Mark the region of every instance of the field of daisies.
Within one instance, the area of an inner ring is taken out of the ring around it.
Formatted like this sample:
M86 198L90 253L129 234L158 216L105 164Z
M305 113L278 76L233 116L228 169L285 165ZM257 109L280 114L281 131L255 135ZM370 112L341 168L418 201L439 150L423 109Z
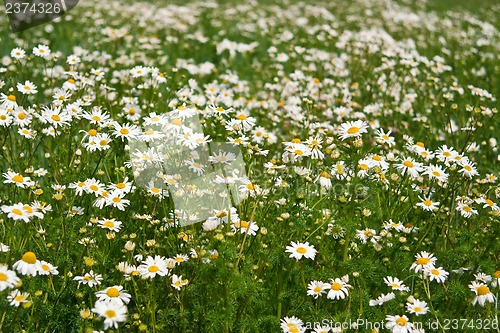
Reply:
M301 1L297 0L253 1L124 2L87 0L56 21L16 34L10 32L6 15L0 16L0 268L0 332L150 332L165 333L214 332L301 333L350 332L499 332L500 256L500 168L498 100L500 93L499 4L446 10L429 1Z

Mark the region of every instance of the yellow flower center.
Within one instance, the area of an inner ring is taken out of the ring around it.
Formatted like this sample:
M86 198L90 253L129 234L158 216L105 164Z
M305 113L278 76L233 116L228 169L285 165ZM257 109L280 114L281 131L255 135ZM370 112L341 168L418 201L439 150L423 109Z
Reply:
M477 294L478 296L482 296L486 295L490 293L490 289L486 286L484 285L482 285L476 288Z
M104 226L108 228L114 228L114 223L111 221L106 221L103 223L103 227Z
M50 271L50 267L48 265L44 264L42 264L42 269L45 271Z
M13 102L16 102L16 97L14 95L10 95L6 98L9 100Z
M398 289L396 288L400 288L400 285L395 283L391 284L392 287Z
M114 298L118 297L120 294L120 293L117 288L111 287L111 289L110 287L106 293L107 296Z
M381 157L377 155L373 155L372 158L374 160L378 161L382 161L382 158Z
M242 121L247 119L246 115L242 114L241 114L236 117L237 119Z
M14 181L18 183L22 183L24 182L24 178L20 175L16 175L11 179Z
M24 205L23 208L23 210L29 213L30 215L33 211L33 209L28 205Z
M472 208L470 206L466 205L464 207L463 205L463 210L467 212L471 212L472 210Z
M8 276L5 274L1 272L0 273L0 281L8 281Z
M24 295L19 295L15 297L15 301L20 302L24 301L25 299Z
M242 228L248 228L250 224L249 222L245 221L241 221L240 224Z
M473 169L468 165L465 165L464 168L465 170L470 171Z
M182 120L179 118L175 118L172 122L172 124L178 126L182 125Z
M148 270L149 272L154 273L158 271L159 271L159 270L158 266L153 265L149 267Z
M498 271L494 271L496 272L493 274L495 278L500 279L500 270L496 270Z
M28 86L26 85L25 84L24 89L29 91L32 89Z
M432 174L436 177L440 177L441 174L437 171L433 171Z
M405 161L404 160L403 165L409 168L411 168L415 165L410 161Z
M36 255L32 252L27 252L23 255L22 260L25 262L29 264L35 264L37 260Z
M21 216L23 215L22 211L16 208L13 208L11 212L17 215Z
M125 128L122 128L120 131L121 134L125 135L129 134L129 130Z
M95 121L100 121L101 119L102 118L96 115L91 118L91 119Z
M440 274L438 270L436 269L432 269L431 272L433 275L439 275Z
M106 146L108 142L107 140L102 140L99 142L100 146Z
M422 312L422 308L420 307L415 307L414 310L417 314L418 313Z
M57 122L61 120L60 116L58 115L52 115L51 118L52 120L57 121Z
M416 261L417 264L420 265L427 265L430 261L430 259L428 258L418 258Z
M430 207L432 204L433 203L429 200L425 200L423 203L425 204L423 205Z
M318 293L322 291L322 288L318 286L317 286L312 290L316 293Z
M360 168L363 170L368 170L369 168L370 167L366 164L361 163L360 165L359 163Z
M290 142L295 143L299 143L302 141L298 138L295 138Z
M26 114L22 112L21 112L17 115L18 119L23 120L26 118Z
M399 326L405 326L407 322L407 320L405 318L401 317L396 320L396 324Z
M303 247L298 247L296 250L297 252L301 254L305 254L307 251L307 249Z
M255 186L253 184L249 183L246 185L246 188L253 191L255 190Z
M299 155L303 155L304 152L301 150L298 149L294 150L294 152L295 154L301 156Z
M99 189L97 185L90 185L90 187L89 188L93 191L97 191Z
M329 179L331 178L331 176L328 172L324 171L320 173L320 177L321 177Z
M113 310L109 309L105 311L105 314L107 318L112 318L116 317L116 312Z
M133 115L137 112L136 111L134 108L130 108L128 111L129 115Z
M336 282L335 282L331 284L331 289L337 291L341 290L342 289L342 285L340 283Z
M353 126L354 127L350 127L347 131L347 133L353 135L351 134L355 134L359 132L360 128Z
M96 136L97 134L97 130L93 129L91 129L88 131L88 135L91 136Z

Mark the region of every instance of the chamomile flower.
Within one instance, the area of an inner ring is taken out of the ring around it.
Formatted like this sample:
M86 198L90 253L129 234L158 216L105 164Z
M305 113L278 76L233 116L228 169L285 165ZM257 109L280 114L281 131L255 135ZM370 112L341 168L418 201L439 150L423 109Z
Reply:
M104 318L104 329L113 328L118 330L118 324L126 321L127 317L127 309L125 305L121 302L116 302L100 301L98 300L91 311L95 313Z
M286 252L290 253L289 257L292 258L296 258L294 259L299 260L303 257L307 258L308 259L314 260L315 256L316 256L317 252L314 247L307 242L306 243L294 242L292 240L291 245L286 247Z
M9 270L7 266L0 264L0 292L8 288L13 288L21 281L14 271Z
M478 211L471 206L471 204L462 201L458 201L457 205L456 210L460 212L461 216L466 217L464 218L469 218L474 215L478 215Z
M23 176L19 173L17 173L12 171L8 171L2 175L5 178L4 183L7 184L15 184L17 187L24 188L30 187L35 185L35 184L30 178L30 177Z
M440 182L444 183L447 181L448 177L449 176L441 166L431 164L425 169L424 174L429 176L430 181L431 180L436 180Z
M49 263L45 261L41 260L41 263L39 271L38 270L39 275L58 275L59 273L60 272L56 269L59 267L56 267Z
M251 221L241 221L237 220L239 221L232 221L231 227L234 233L239 232L242 234L247 234L253 236L255 236L257 231L259 230L259 227L255 222Z
M391 132L392 131L388 131L386 134L383 129L378 129L376 132L377 136L375 140L380 144L386 144L390 147L393 147L391 146L395 145L395 141L394 137L390 136Z
M122 222L117 220L113 218L112 219L108 219L98 220L98 223L100 227L106 229L111 230L109 231L119 232L122 226Z
M78 287L81 284L87 285L91 288L94 286L100 285L102 280L103 279L101 274L96 274L92 269L91 271L87 273L82 276L76 276L72 279L79 282L78 283Z
M474 281L469 284L469 286L470 290L474 292L476 296L472 302L472 305L476 305L478 303L479 305L484 307L486 302L493 303L495 302L495 297L494 295L486 284Z
M311 281L308 286L308 288L307 295L312 296L316 299L320 296L325 293L327 289L330 289L330 284L322 282L323 281Z
M387 315L386 318L386 323L385 327L390 330L394 333L410 333L412 332L414 328L414 324L410 322L409 321L408 317L405 315L401 316L397 315L393 316L391 315Z
M291 317L286 317L280 320L280 326L283 331L283 333L305 333L306 329L302 320L293 316Z
M22 256L21 260L20 260L15 263L14 262L13 268L19 273L23 275L34 276L38 274L41 269L41 264L40 260L38 260L34 252L28 251Z
M11 291L7 297L7 299L11 306L13 306L17 307L23 303L25 303L29 302L28 297L30 296L29 293L18 291L20 290L16 289L12 291Z
M428 312L429 308L427 303L425 301L421 301L417 299L414 299L413 302L408 302L406 303L406 307L407 311L411 314L415 314L417 316L424 315Z
M157 255L154 257L148 256L142 263L138 268L139 271L142 278L147 278L151 279L158 275L161 276L169 275L169 271L167 268L167 263L165 257Z
M403 282L404 281L402 281L395 277L388 276L384 278L384 283L392 288L392 290L405 291L409 291L409 287L405 286Z
M381 236L377 235L377 232L373 229L365 228L367 229L361 230L356 230L356 238L357 238L364 244L366 244L368 240L369 241L373 243L377 243L381 238Z
M410 270L414 270L417 274L418 273L422 271L427 268L434 267L434 265L437 259L434 255L425 251L423 251L415 255L416 261L411 265Z
M411 157L407 157L403 159L402 158L401 163L399 163L395 164L397 170L403 175L407 174L413 179L418 177L420 173L424 170L422 166L423 164L419 162L417 162L413 159Z
M175 274L171 276L171 286L176 289L180 291L182 287L188 284L188 280L186 279L182 279L182 275L180 276L179 276Z
M348 138L353 138L360 137L363 133L367 133L368 124L364 121L358 120L356 121L349 121L340 125L337 131L337 133L339 137L342 141L346 140Z
M349 291L347 290L352 286L343 280L344 279L337 278L333 279L330 279L330 283L328 287L328 291L327 298L330 299L343 299L349 295Z
M17 48L12 49L11 53L10 54L11 57L19 60L25 58L26 54L25 50L15 47Z
M378 297L376 299L372 300L369 301L369 306L379 306L397 297L396 296L393 292L391 292L387 294L382 294Z
M428 277L429 277L430 281L434 281L434 280L440 283L444 283L449 275L450 274L441 267L435 268L437 267L427 267L425 268L424 269L424 275Z
M437 210L440 204L440 202L435 202L430 199L430 196L425 197L423 198L419 196L419 200L420 198L421 202L417 203L416 206L421 207L423 210L428 211L432 211Z
M46 59L50 56L51 52L51 51L48 46L41 44L39 44L39 45L33 48L33 54L36 56L41 57Z
M23 83L25 84L19 83L17 84L17 88L20 93L27 95L32 94L36 94L38 91L36 85L32 82L28 80L27 80Z
M128 304L130 302L131 296L131 295L124 290L123 291L123 286L117 285L116 286L112 286L100 291L96 292L95 294L99 301L110 302L114 301L121 302L124 304Z

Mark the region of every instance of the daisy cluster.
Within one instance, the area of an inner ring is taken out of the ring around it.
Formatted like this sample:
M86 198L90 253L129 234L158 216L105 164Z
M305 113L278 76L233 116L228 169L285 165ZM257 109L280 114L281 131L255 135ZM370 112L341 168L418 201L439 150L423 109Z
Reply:
M3 33L0 60L0 306L3 310L0 331L97 332L115 330L135 332L333 332L333 327L308 327L305 323L350 318L369 318L383 322L391 332L421 332L419 323L446 318L496 319L500 282L497 236L499 224L498 79L497 75L500 34L496 23L498 5L480 13L433 11L431 2L369 1L334 2L280 1L266 4L251 1L238 4L194 0L180 5L157 2L84 1L73 11L26 34Z

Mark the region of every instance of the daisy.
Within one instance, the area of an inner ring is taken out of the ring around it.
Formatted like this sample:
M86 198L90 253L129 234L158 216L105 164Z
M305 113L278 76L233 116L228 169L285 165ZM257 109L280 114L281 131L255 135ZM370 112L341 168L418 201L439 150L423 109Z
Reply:
M107 195L105 201L106 199L106 206L111 206L117 208L122 211L125 211L125 208L130 204L130 200L126 199L124 199L125 193L120 190L116 189L118 190L114 190Z
M11 291L9 295L7 296L7 300L9 301L11 306L13 306L18 307L21 303L25 303L29 302L28 297L31 296L27 293L26 292L22 293L17 289L12 291Z
M188 284L188 280L186 279L182 279L182 274L181 276L177 276L175 273L171 278L171 286L176 289L179 290L181 290L181 286L182 287Z
M409 157L402 159L401 163L395 165L398 171L403 175L408 174L412 178L416 178L420 175L418 174L423 171L422 163L416 161L410 157Z
M397 296L392 292L391 292L387 294L382 294L377 298L373 300L370 300L369 303L370 306L379 306L395 298Z
M95 274L92 269L90 272L85 274L82 276L76 276L72 279L79 282L78 283L78 287L82 284L87 285L91 288L96 285L100 285L102 280L102 275L98 274Z
M319 180L320 186L321 186L326 189L328 189L332 187L331 176L329 172L324 171L320 173L320 175L316 178L315 182L318 182Z
M17 108L18 106L16 96L11 94L10 95L6 95L3 93L1 93L0 96L0 106L3 108L12 110Z
M377 137L374 139L380 144L386 144L390 147L393 147L391 146L395 145L395 141L394 137L390 136L391 132L392 131L388 131L386 134L383 129L379 129L376 131Z
M440 202L432 202L434 201L430 200L430 196L426 197L423 198L419 196L419 200L420 198L421 202L417 203L416 206L421 207L423 210L428 211L432 211L437 210L439 205L440 205Z
M401 316L397 315L396 316L388 315L386 317L386 328L391 330L394 333L410 333L412 332L414 328L414 324L410 322L409 321L408 317L405 315Z
M500 207L494 202L492 200L483 198L479 198L479 199L475 201L479 204L484 204L483 207L484 208L491 208L492 211L500 211Z
M35 94L38 92L37 88L35 84L28 80L26 80L24 84L20 83L17 84L17 88L20 93L27 95L31 94Z
M377 236L375 231L376 230L367 228L363 230L356 230L356 238L358 238L364 245L369 240L373 243L377 243L381 238L381 236Z
M404 291L408 291L410 290L409 287L405 286L403 282L397 278L389 276L388 276L384 278L384 282L389 286L392 287L392 290Z
M148 73L148 71L146 67L140 66L135 66L130 70L130 74L133 78L137 78L146 76Z
M339 278L334 278L336 279L330 279L330 285L326 288L329 289L327 296L328 299L343 299L349 295L349 292L347 288L348 288L352 287L348 283Z
M121 138L122 142L126 139L131 140L138 138L141 133L141 131L139 127L128 123L124 124L119 124L117 121L114 125L114 129L112 133L116 138Z
M496 270L493 275L492 286L495 288L500 287L500 270Z
M51 107L44 107L42 110L41 120L44 122L47 122L55 128L56 128L69 125L71 120L71 115L66 112L67 111L62 111L60 107L55 107L49 106Z
M93 312L104 318L104 329L113 328L118 330L118 323L126 321L127 317L127 309L125 305L121 302L107 302L98 300L95 305L91 312Z
M306 331L303 321L293 316L291 317L284 317L286 318L280 320L280 326L284 333L305 333Z
M250 235L255 236L257 231L259 230L259 226L254 222L253 221L249 222L245 221L231 221L233 222L231 225L232 230L236 233L238 231L242 234L246 234L247 232L249 236Z
M110 115L104 111L99 107L94 107L90 113L88 112L84 112L82 116L86 119L90 120L90 123L95 124L102 126L106 124L106 122L110 119Z
M60 272L56 269L58 268L47 262L42 260L40 268L38 272L41 275L58 275L59 273Z
M230 128L237 128L236 131L243 129L244 132L249 131L255 126L256 120L254 117L247 116L249 115L242 111L238 113L237 113L235 119L230 120L233 122L230 126Z
M98 223L101 228L107 229L115 232L119 232L122 226L122 222L117 220L113 218L114 219L108 219L98 220Z
M479 173L474 165L474 163L470 161L461 161L463 162L459 162L458 164L461 168L457 171L462 174L469 179L475 176L479 175Z
M424 269L424 275L428 277L429 277L430 281L432 281L436 280L437 282L444 283L449 275L450 274L441 267L437 268L433 267L427 267L425 268Z
M448 175L441 166L432 164L425 168L424 174L429 176L429 179L432 180L434 179L440 182L444 183L448 180Z
M307 242L305 243L297 243L292 241L291 246L287 246L285 251L290 253L289 257L292 258L296 258L294 259L299 260L303 257L307 258L308 259L314 260L315 256L316 256L317 252L314 247Z
M14 221L18 220L22 220L26 223L30 222L30 217L28 212L24 209L24 204L22 203L18 203L11 206L3 205L1 208L4 213L8 213L8 217L14 220Z
M13 119L11 115L6 108L0 107L0 125L4 127L8 127L13 121Z
M113 286L97 292L95 294L99 301L109 302L113 301L122 302L123 304L127 304L130 302L131 296L130 294L123 290L123 286L122 286L116 285L118 286Z
M8 288L13 288L21 281L14 271L9 270L7 266L0 264L0 292Z
M474 215L478 215L478 211L470 206L470 205L461 201L458 201L457 205L456 210L460 211L461 216L468 218Z
M416 255L415 254L416 261L411 265L410 270L414 270L417 274L418 273L426 268L434 267L434 265L437 259L434 255L425 251L423 251Z
M417 299L414 299L413 302L407 302L406 305L407 310L410 314L414 314L417 316L424 315L428 312L429 308L427 305L428 305L425 301L421 301Z
M337 328L333 328L327 325L325 325L321 326L317 325L312 332L313 333L328 333L332 328L332 332L336 333L337 332L342 332Z
M363 133L367 133L368 124L364 121L358 120L353 122L351 121L345 123L340 125L337 131L339 138L343 141L347 139L347 138L356 137L360 137Z
M140 106L136 104L126 104L126 106L122 109L124 113L127 120L134 122L140 119L141 115L141 111L142 113Z
M352 176L353 172L347 167L345 166L345 162L343 161L339 161L334 165L332 166L331 171L332 176L338 180L346 179L348 177Z
M33 54L36 56L41 57L46 59L50 56L51 52L51 51L48 46L40 44L39 45L33 48Z
M35 254L35 253L28 251L21 257L23 258L15 263L14 262L13 268L19 273L23 275L34 276L38 275L37 274L41 269L41 263L37 258Z
M358 177L363 178L367 176L370 169L374 167L375 165L374 161L373 160L364 158L365 159L360 159L358 162L358 166L359 170L357 174Z
M18 187L25 188L30 187L35 185L35 183L29 178L31 177L25 177L18 173L12 171L8 171L2 175L5 178L4 183L7 184L14 184Z
M472 302L472 305L476 305L476 303L479 303L479 305L484 307L484 306L486 302L493 303L495 302L495 297L486 284L474 281L470 285L469 283L469 288L474 292L476 296Z
M321 160L324 159L324 154L321 150L322 139L318 137L313 137L315 138L309 138L306 142L306 143L311 150L311 158L313 159L317 159Z
M308 288L307 295L312 296L316 299L320 296L325 293L327 289L330 289L330 284L325 283L321 281L311 281L308 286Z
M157 255L154 258L150 256L147 257L138 268L139 271L142 278L148 278L152 279L157 275L162 276L169 275L169 271L167 268L166 258L161 256Z
M25 58L26 53L25 50L24 50L20 48L15 48L11 51L10 55L11 57L19 60Z

